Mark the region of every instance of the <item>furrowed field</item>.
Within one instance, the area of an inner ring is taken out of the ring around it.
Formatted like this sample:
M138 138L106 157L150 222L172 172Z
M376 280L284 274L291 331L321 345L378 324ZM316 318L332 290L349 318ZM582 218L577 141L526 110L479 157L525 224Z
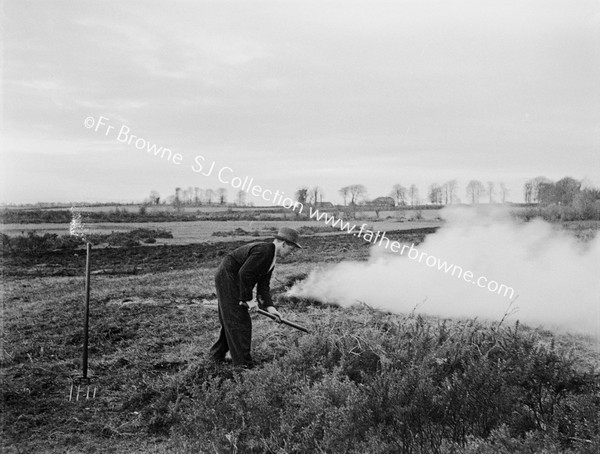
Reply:
M92 268L89 359L95 398L69 401L71 379L81 374L85 250L50 234L3 236L2 449L9 453L445 453L597 453L600 448L599 412L600 408L599 354L593 340L582 336L561 335L507 321L492 323L474 320L443 320L411 314L398 315L377 311L364 304L344 308L285 296L285 290L317 266L348 259L365 260L370 244L351 236L323 230L304 231L303 242L308 246L291 260L279 262L272 284L276 302L285 317L311 329L309 335L257 315L254 320L253 350L257 368L241 372L229 366L213 367L204 356L219 332L213 278L216 266L227 251L247 241L266 238L272 225L265 224L256 232L235 223L210 230L202 242L177 241L178 231L162 226L175 237L164 242L153 228L99 238L92 251ZM408 224L388 230L389 238L418 243L435 228Z

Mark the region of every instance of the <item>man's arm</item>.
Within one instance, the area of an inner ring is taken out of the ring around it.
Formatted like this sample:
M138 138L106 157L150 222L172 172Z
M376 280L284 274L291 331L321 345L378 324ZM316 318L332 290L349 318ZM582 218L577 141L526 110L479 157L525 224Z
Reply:
M271 296L270 291L270 280L272 275L272 271L265 276L259 280L257 288L257 299L261 308L261 309L265 309L271 314L276 316L279 323L282 317L278 310L274 307Z
M257 286L257 297L259 304L261 308L266 309L271 306L273 306L270 290L270 282L272 275L272 271L266 275L259 279Z
M247 301L251 301L253 296L252 292L255 285L264 279L260 277L268 268L272 260L272 257L269 253L269 248L257 245L251 249L250 253L238 273L240 289L240 300L245 302ZM270 272L268 275L270 280ZM268 281L267 283L267 290L268 288Z

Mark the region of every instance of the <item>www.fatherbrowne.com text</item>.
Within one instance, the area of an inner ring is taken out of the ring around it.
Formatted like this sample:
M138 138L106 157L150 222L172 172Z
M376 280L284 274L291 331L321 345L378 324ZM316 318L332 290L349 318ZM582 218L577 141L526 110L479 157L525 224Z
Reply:
M386 232L379 231L375 232L366 228L368 224L362 224L359 229L357 225L346 222L330 214L314 209L311 205L309 208L309 218L316 220L321 221L330 226L353 235L370 243L407 257L420 263L424 263L428 267L433 268L481 288L485 288L489 291L508 298L512 300L515 292L513 288L489 279L484 276L475 277L474 273L459 266L442 260L435 256L419 250L415 247L414 243L406 244L391 240L386 236Z

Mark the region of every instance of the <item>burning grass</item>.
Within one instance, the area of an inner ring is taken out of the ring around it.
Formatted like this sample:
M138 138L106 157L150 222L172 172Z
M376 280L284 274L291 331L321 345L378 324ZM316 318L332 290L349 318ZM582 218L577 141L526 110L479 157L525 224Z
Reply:
M4 344L2 355L3 447L18 452L65 452L65 445L74 452L162 452L167 453L224 452L441 453L597 452L600 445L598 414L600 407L598 353L586 347L586 338L561 336L516 325L490 325L471 320L456 321L388 314L361 305L345 309L300 299L285 299L283 291L308 273L313 263L279 264L273 284L283 315L311 329L308 335L259 317L255 319L253 345L257 368L241 372L227 366L216 368L203 358L218 332L212 267L137 275L95 276L92 281L90 332L90 368L98 393L94 400L67 401L70 376L80 370L83 278L51 277L6 280L3 292Z

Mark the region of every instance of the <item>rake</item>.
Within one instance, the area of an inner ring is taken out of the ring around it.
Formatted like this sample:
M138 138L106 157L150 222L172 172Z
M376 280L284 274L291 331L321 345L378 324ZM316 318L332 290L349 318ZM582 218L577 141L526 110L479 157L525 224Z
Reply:
M96 397L97 387L93 385L93 392L92 390L91 379L82 377L72 380L69 395L69 401L79 401L81 396L82 401L85 395L85 400L93 399ZM90 397L90 392L92 394Z
M72 379L69 395L69 401L79 401L82 391L86 400L90 400L90 393L92 399L96 397L97 387L93 385L93 391L90 377L88 377L88 355L89 333L89 313L90 291L90 272L91 250L91 242L86 242L86 265L85 288L85 301L83 327L83 341L82 364L82 376ZM76 386L76 395L75 393Z
M285 324L292 327L304 332L309 333L308 329L302 326L290 321L283 318L280 318L266 311L259 308L258 307L257 312L260 314L268 317L274 320L278 320L279 319L281 323Z

